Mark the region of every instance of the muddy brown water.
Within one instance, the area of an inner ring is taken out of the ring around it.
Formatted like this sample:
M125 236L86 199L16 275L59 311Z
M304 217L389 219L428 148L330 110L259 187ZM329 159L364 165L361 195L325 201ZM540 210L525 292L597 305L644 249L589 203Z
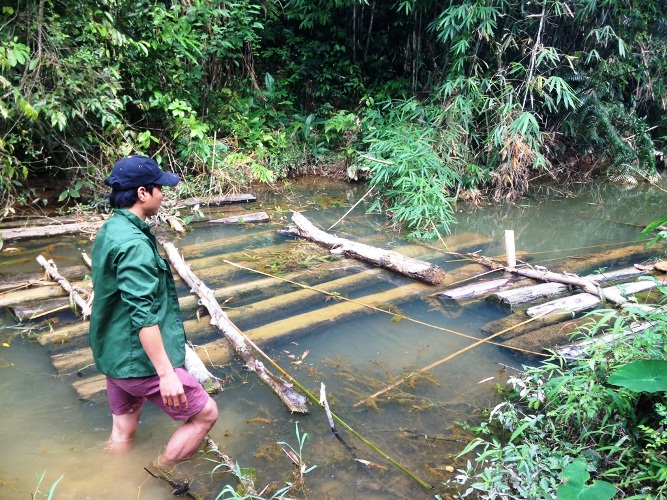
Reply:
M447 304L436 298L404 299L399 305L375 304L398 315L366 310L328 324L322 323L263 345L263 349L315 396L324 382L332 410L351 427L434 489L426 490L338 424L340 435L353 448L354 456L333 436L323 411L311 404L311 415L290 414L279 401L253 374L247 374L235 358L214 372L225 380L225 391L215 396L221 415L210 436L243 467L256 469L258 487L295 482L292 466L278 442L287 442L298 451L296 429L309 435L301 450L305 464L318 466L306 475L303 487L289 494L297 498L429 499L438 493L445 497L455 491L443 485L465 461L456 456L469 438L456 422L475 422L499 401L497 388L515 368L539 362L539 358L495 345L481 345L429 370L427 376L417 377L369 405L354 404L421 367L428 366L474 342L441 329L480 337L484 325L508 316L508 310L484 300ZM45 493L62 476L55 489L55 499L172 499L171 486L150 477L142 468L160 452L176 425L149 405L145 409L134 448L124 455L112 455L104 449L111 421L107 406L80 400L72 385L77 375L60 376L50 360L51 351L35 340L40 333L30 322L18 323L6 314L0 315L0 498L27 498L38 491ZM563 259L633 243L641 230L637 227L664 215L664 193L658 187L642 186L629 191L611 186L545 201L527 200L514 206L461 207L452 235L476 235L472 248L457 248L490 256L503 254L505 229L514 229L517 251L526 252L534 263L546 266ZM249 266L274 274L298 276L312 286L369 268L362 264L337 264L336 257L275 233L288 223L289 209L298 209L326 230L364 194L364 187L318 180L303 180L283 188L258 194L258 202L221 209L223 215L264 210L272 216L271 223L243 226L193 224L185 237L172 239L178 248L186 248L185 260L209 257L221 260L232 254ZM40 252L63 268L80 263L80 251L90 252L92 242L83 235L6 243L0 258L0 277L41 271L34 258ZM323 295L279 312L268 309L253 315L250 304L297 289L292 284L230 299L225 308L246 307L236 323L242 330L259 329L277 319L329 308L337 302ZM337 235L395 249L410 244L386 225L382 215L365 213L363 203L334 229ZM192 490L213 499L228 484L237 486L230 474L210 474L216 464L199 455L182 472L194 480ZM411 281L384 271L341 294L361 302L367 297ZM215 271L208 283L212 289L266 278L246 271L206 265ZM431 259L452 273L465 263L443 254ZM69 312L51 316L52 330L74 319ZM212 329L201 341L212 341L217 333ZM661 256L664 248L657 246L651 256ZM355 461L355 457L372 462L367 466ZM402 319L400 315L419 320L422 324ZM617 268L630 262L609 263Z

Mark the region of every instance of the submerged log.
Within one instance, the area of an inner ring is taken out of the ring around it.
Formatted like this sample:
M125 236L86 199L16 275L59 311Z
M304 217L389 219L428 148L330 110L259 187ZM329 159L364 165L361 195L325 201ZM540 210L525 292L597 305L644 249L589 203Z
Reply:
M341 254L360 259L421 281L434 285L442 283L445 278L445 271L437 265L407 257L395 251L382 249L331 235L319 229L298 212L293 212L292 220L296 226L291 226L286 230L279 233L283 234L297 236L305 238L330 248L332 254Z
M292 412L307 413L306 397L297 391L294 386L274 376L254 355L249 348L243 334L227 317L220 307L211 290L202 282L193 273L186 265L174 245L161 239L161 243L165 250L171 263L183 279L191 288L191 292L199 296L211 315L211 325L215 326L222 331L226 338L233 346L236 352L244 361L246 370L255 372L263 382L273 389L280 398Z
M230 224L257 223L264 222L268 222L270 219L269 215L265 212L257 212L248 214L233 216L210 220L209 223Z

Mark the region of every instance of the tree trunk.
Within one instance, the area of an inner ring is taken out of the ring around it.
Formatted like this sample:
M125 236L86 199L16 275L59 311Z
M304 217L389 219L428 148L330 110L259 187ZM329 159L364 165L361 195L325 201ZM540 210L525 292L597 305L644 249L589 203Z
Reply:
M298 236L311 240L331 249L331 253L344 255L360 259L415 279L434 285L441 284L445 278L445 271L438 266L430 263L407 257L395 251L382 249L331 235L317 228L300 213L294 212L291 218L295 225L284 231L278 231L282 234Z

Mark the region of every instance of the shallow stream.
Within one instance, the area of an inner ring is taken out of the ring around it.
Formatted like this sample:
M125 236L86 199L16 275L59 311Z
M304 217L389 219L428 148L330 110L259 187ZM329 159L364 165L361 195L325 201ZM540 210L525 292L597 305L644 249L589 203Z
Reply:
M230 296L224 306L232 318L234 308L245 307L233 321L243 332L275 328L276 320L295 321L292 334L261 344L265 352L317 397L323 381L332 411L358 433L434 489L428 491L339 424L337 431L354 452L347 450L332 433L323 410L312 404L310 415L290 414L273 393L235 359L213 372L224 379L224 392L215 396L221 415L210 436L242 466L256 469L258 487L295 481L291 463L277 442L287 442L298 451L297 432L309 434L301 452L304 463L318 466L306 474L303 486L289 495L296 498L424 499L453 492L443 485L465 462L456 456L470 438L456 422L475 422L499 401L497 386L525 364L539 363L540 357L485 343L440 364L369 404L354 404L420 368L433 364L475 342L452 332L480 338L483 325L508 315L509 311L486 300L452 303L410 289L394 304L372 302L384 291L413 282L385 271L368 273L349 288L327 289L328 282L369 270L371 266L329 255L326 250L275 233L289 224L289 209L297 209L322 228L331 227L365 192L363 187L317 179L299 181L275 191L258 194L256 203L222 207L220 214L265 211L273 218L266 224L228 225L192 224L183 238L165 232L211 288L230 286L268 277L221 263L230 256L247 267L320 288L389 312L364 307L326 322L327 310L344 301L325 293L282 308L253 312L252 303L296 291L300 286L286 282L249 295ZM50 359L51 351L35 340L40 333L27 322L19 324L7 313L0 320L0 498L40 498L58 479L54 499L173 499L171 486L148 475L142 468L159 453L176 425L152 407L145 408L134 449L121 456L105 451L111 420L106 404L81 401L72 385L77 375L59 376ZM443 238L458 250L500 257L504 252L504 230L514 229L517 253L544 267L577 255L603 252L635 241L642 226L666 214L663 190L645 185L628 191L614 186L584 190L576 196L558 196L544 202L528 199L515 206L462 207L451 235ZM365 213L363 202L333 229L336 235L386 248L405 247L414 257L421 253L450 272L468 263L445 252L441 242L418 248L385 225L383 216ZM34 258L40 252L63 268L79 263L81 250L89 253L93 243L84 235L6 242L0 257L0 280L17 273L41 272ZM226 484L237 485L229 474L210 474L216 464L198 455L184 472L194 479L192 489L214 499ZM320 309L323 319L309 327L298 322L304 314ZM74 320L69 312L52 316L51 329ZM212 328L196 335L196 343L206 343L220 334ZM195 309L184 311L185 319L196 319ZM485 271L480 267L467 273L470 278Z

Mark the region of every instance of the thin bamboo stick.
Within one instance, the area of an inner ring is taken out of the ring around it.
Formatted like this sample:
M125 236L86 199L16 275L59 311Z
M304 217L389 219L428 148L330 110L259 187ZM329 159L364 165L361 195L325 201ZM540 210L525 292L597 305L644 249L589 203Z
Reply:
M395 383L390 385L366 398L354 404L353 406L357 407L374 399L392 389L397 387L416 375L427 371L443 363L452 359L465 352L507 332L511 329L530 322L536 320L538 316L529 319L519 324L496 333L485 339L482 339L448 356L425 367L415 370Z

